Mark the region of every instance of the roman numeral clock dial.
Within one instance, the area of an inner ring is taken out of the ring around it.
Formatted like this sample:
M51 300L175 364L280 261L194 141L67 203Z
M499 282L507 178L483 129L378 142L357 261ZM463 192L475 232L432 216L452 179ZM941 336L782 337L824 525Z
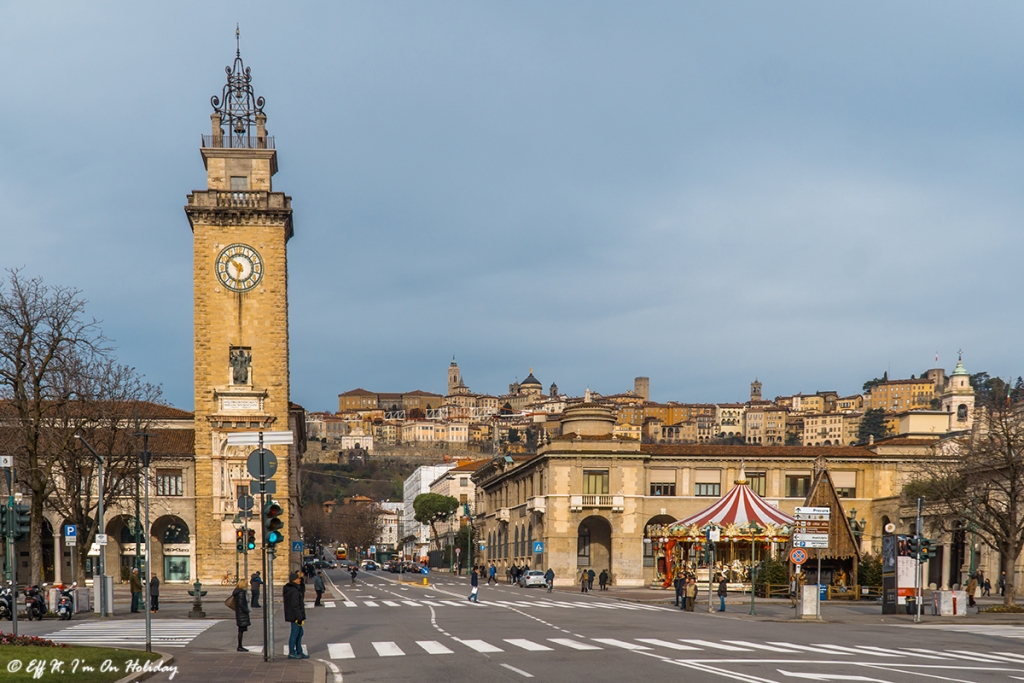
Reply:
M262 258L256 250L246 244L233 244L223 249L217 257L215 266L217 279L227 289L237 292L246 292L256 287L263 277L263 265Z

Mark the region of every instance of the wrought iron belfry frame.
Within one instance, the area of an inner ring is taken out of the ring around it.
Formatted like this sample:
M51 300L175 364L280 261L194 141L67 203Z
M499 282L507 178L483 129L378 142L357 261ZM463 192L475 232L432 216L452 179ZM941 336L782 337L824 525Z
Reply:
M239 31L236 26L236 55L233 65L225 68L227 80L220 97L215 95L211 97L211 104L228 128L228 136L238 144L225 146L245 147L246 138L252 137L252 128L256 123L256 117L263 114L264 98L255 96L251 81L250 68L244 66L240 53Z

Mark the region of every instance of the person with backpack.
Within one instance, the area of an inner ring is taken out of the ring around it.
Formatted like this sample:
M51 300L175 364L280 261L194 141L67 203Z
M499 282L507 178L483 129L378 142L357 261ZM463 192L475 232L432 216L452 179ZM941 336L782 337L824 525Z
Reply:
M262 607L259 602L260 592L263 581L260 575L260 571L256 571L252 576L250 580L250 585L252 596L251 607L256 608Z

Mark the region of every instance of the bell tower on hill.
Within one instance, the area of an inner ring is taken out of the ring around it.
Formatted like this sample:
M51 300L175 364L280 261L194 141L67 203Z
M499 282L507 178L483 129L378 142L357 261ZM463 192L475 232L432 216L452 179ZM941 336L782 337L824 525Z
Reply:
M196 516L192 537L196 565L192 577L207 582L234 572L235 534L238 495L249 492L250 479L245 461L253 447L227 446L227 434L237 431L281 431L290 429L287 243L293 235L291 197L273 190L272 178L278 169L274 138L267 133L263 97L255 97L250 74L237 49L233 65L226 68L227 81L220 96L212 96L211 134L202 136L201 154L207 173L207 188L189 193L185 210L193 233L194 263L195 504ZM297 566L301 558L289 552L291 539L298 539L297 456L296 445L270 446L278 460L275 499L284 507L285 541L276 548L275 577L286 580L290 563ZM250 526L260 533L258 497ZM248 557L250 573L259 568L258 550Z

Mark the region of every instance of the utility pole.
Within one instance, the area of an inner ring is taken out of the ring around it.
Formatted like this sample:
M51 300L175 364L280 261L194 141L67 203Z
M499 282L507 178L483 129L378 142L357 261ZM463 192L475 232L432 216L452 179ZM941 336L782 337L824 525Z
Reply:
M148 440L151 435L145 429L136 432L135 436L141 436L143 440L143 446L139 462L143 471L143 486L145 501L144 507L145 515L143 529L146 539L145 562L146 573L142 577L144 592L145 631L146 651L152 653L152 636L151 597L150 578L147 574L152 574L149 522L150 505L149 498L149 487L151 459L152 455L148 447ZM136 521L138 518L138 495L136 495ZM138 556L138 535L136 535L136 552ZM136 429L139 430L138 419L136 414Z
M5 552L7 580L11 588L11 607L12 629L13 635L18 636L18 595L16 577L16 566L14 554L14 516L13 512L15 504L13 486L15 480L15 469L13 465L13 456L4 456L6 463L5 470L8 493L8 502L6 512L6 545Z
M918 497L916 502L917 506L916 525L915 529L918 540L916 555L915 587L916 601L915 623L921 622L923 592L922 587L923 578L922 571L921 544L919 540L923 538L922 527L922 517L923 497Z
M98 497L97 504L98 534L105 534L104 508L103 499L104 477L103 471L104 459L85 439L81 434L76 433L75 437L92 453L98 464ZM100 544L99 560L100 584L99 593L100 615L104 617L108 616L105 567L105 545Z

